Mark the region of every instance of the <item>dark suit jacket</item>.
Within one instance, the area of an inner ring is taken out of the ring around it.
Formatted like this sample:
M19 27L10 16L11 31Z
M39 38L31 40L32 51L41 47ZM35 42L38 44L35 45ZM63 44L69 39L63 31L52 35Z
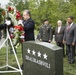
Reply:
M33 20L31 18L26 21L23 21L25 34L25 41L35 40L34 39L34 29L35 25Z
M62 42L63 40L65 28L65 26L61 26L60 32L58 34L58 27L55 28L55 41L58 42Z
M1 24L0 26L0 30L4 29L5 27L6 29L6 25L5 24Z
M13 23L11 21L11 23L8 27L5 23L0 25L0 30L4 29L5 33L6 31L7 26L8 28L8 32L11 26L12 27L13 27Z
M40 29L40 40L41 38L43 42L44 41L48 42L50 39L52 42L52 36L53 38L51 26L49 25L45 26L44 24Z
M71 26L69 30L67 30L68 25L67 24L66 28L64 36L64 39L68 45L72 45L72 43L76 43L76 26L73 22L73 25Z

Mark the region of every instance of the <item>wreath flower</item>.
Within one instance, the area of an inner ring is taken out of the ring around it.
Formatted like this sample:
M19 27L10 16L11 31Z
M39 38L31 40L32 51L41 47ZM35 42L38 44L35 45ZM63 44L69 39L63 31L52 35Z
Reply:
M22 19L21 13L17 10L16 9L15 7L9 6L7 9L8 13L10 13L12 14L17 22L17 25L14 25L13 29L14 27L14 31L10 36L13 41L13 42L16 47L17 41L19 43L20 41L20 43L24 42L24 36L25 36L24 32L24 28L19 24L18 23L19 20L23 20ZM12 16L11 18L13 18ZM10 15L11 14L9 14L9 15ZM14 20L14 22L15 22L15 21Z

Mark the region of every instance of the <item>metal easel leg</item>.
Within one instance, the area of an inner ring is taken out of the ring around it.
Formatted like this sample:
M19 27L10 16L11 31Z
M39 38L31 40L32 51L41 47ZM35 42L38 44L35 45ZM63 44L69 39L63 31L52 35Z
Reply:
M16 72L20 72L21 75L23 75L19 62L14 48L12 41L9 35L8 28L7 31L7 37L3 43L0 47L0 50L7 41L7 45L6 48L7 46L6 51L6 65L1 67L0 68L0 69L5 68L6 68L6 70L9 68L14 69L10 71L0 71L0 73L9 73ZM14 56L15 56L18 67L18 69L14 67L10 66L9 67L8 60L8 39L10 42L11 46L13 50Z

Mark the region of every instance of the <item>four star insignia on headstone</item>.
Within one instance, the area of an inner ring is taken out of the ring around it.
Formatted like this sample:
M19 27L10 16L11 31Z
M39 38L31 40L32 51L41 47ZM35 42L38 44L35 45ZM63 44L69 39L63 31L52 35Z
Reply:
M43 59L46 59L47 61L47 57L48 57L46 53L44 54L43 55ZM41 54L42 55L40 51L38 53L37 51L37 56L41 58ZM34 49L32 52L32 55L36 56L34 55L36 55L36 51ZM31 51L28 47L27 52L29 54L31 54Z

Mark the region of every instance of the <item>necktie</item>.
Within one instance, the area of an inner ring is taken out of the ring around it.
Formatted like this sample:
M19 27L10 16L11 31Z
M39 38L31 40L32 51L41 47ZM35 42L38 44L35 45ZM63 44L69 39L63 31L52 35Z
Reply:
M67 30L68 31L70 29L70 25L68 25Z

